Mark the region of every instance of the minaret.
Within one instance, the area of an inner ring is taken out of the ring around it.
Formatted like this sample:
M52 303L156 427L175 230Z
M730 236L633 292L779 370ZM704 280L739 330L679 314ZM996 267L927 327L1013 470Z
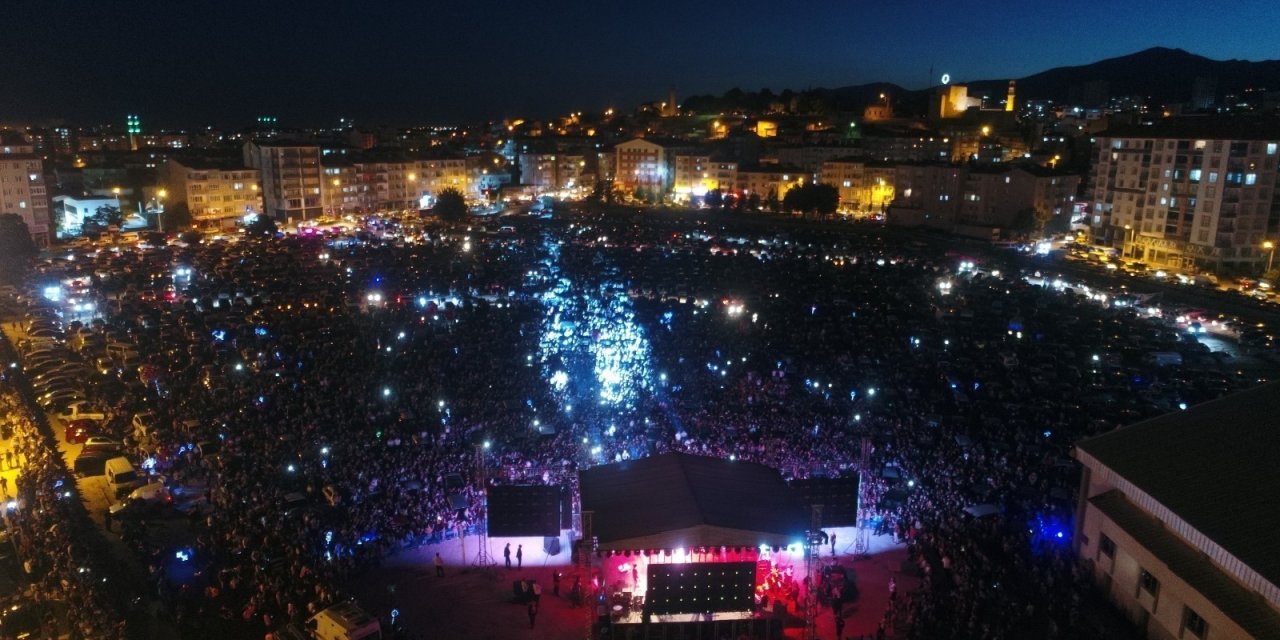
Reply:
M1005 108L1005 112L1013 112L1015 109L1015 89L1016 81L1010 79L1008 87L1007 98Z

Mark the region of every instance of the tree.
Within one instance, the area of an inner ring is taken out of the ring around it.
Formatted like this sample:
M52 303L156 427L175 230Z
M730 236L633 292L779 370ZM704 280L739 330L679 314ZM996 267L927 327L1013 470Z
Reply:
M771 188L764 200L764 204L767 209L772 212L776 212L780 207L780 201L779 201L776 188Z
M246 228L247 233L251 235L264 236L274 236L278 230L275 220L265 214L258 214L255 218Z
M594 184L591 192L586 198L587 203L598 205L604 203L608 195L609 190L605 180L597 179Z
M0 214L0 279L9 283L16 283L22 278L28 266L28 262L39 253L30 235L28 227L20 215L12 213Z
M722 207L724 203L724 197L723 192L719 189L714 189L707 192L704 197L704 202L708 208L718 209Z
M750 193L746 201L746 209L750 211L758 211L761 207L762 203L761 198L758 193Z
M184 202L179 202L165 207L161 215L161 228L170 232L176 232L190 226L193 220L188 205Z
M93 223L104 228L114 226L118 227L122 224L124 217L119 207L111 206L99 206L90 218Z
M1024 208L1017 212L1010 226L1010 231L1018 238L1024 239L1035 233L1040 228L1035 209L1031 208Z
M188 230L178 234L179 240L189 245L199 244L203 238L201 232Z
M1057 214L1053 214L1043 225L1043 231L1046 235L1057 234L1061 234L1069 232L1071 228L1069 215Z
M467 216L468 211L465 199L461 192L453 188L447 188L439 193L433 210L440 219L449 222L459 222Z
M839 198L838 190L834 186L817 183L796 186L788 190L783 200L784 210L824 216L834 214L838 206Z

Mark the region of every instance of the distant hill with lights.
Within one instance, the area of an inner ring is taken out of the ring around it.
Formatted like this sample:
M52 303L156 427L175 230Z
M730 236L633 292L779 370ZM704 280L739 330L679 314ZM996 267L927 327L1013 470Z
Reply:
M1010 80L1016 80L1018 100L1039 99L1085 106L1101 105L1107 98L1124 96L1144 98L1148 104L1162 105L1191 102L1197 93L1221 101L1227 96L1245 97L1260 92L1274 94L1280 91L1280 61L1214 60L1176 48L1155 47L1138 52L1083 65L1058 67L1024 77L976 80L954 78L954 82L966 84L971 95L1003 96ZM924 113L933 89L909 90L891 83L870 83L829 89L819 88L796 92L787 90L775 95L769 91L747 92L735 89L721 96L691 96L682 103L682 109L698 113L734 112L763 113L772 105L783 105L793 113L833 111L859 112L885 92L893 97L895 109L909 113Z
M1280 91L1280 60L1255 61L1237 60L1214 60L1175 48L1154 47L1129 55L1107 59L1085 65L1058 67L1016 80L1019 97L1050 99L1056 102L1073 102L1100 89L1110 96L1146 96L1154 104L1184 103L1191 100L1197 83L1206 81L1219 99L1229 95L1242 96L1251 91ZM973 88L999 94L1003 92L1009 79L967 82Z

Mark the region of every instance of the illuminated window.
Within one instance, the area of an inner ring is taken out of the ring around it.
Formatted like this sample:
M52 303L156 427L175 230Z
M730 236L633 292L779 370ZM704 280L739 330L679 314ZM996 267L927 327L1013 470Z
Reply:
M1266 155L1276 155L1277 151L1277 143L1268 143L1266 147Z
M1252 185L1256 184L1256 179L1257 177L1255 173L1249 173L1245 175L1244 184L1247 185Z

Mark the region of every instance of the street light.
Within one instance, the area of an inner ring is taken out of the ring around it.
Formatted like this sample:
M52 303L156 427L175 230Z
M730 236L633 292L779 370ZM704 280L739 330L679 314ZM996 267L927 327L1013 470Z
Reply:
M1268 250L1268 259L1264 273L1269 273L1272 268L1275 249L1275 242L1268 240L1262 243L1262 248Z
M1133 258L1134 256L1131 249L1132 243L1132 237L1133 227L1129 224L1125 224L1124 229L1126 230L1125 239L1125 253L1126 257Z

